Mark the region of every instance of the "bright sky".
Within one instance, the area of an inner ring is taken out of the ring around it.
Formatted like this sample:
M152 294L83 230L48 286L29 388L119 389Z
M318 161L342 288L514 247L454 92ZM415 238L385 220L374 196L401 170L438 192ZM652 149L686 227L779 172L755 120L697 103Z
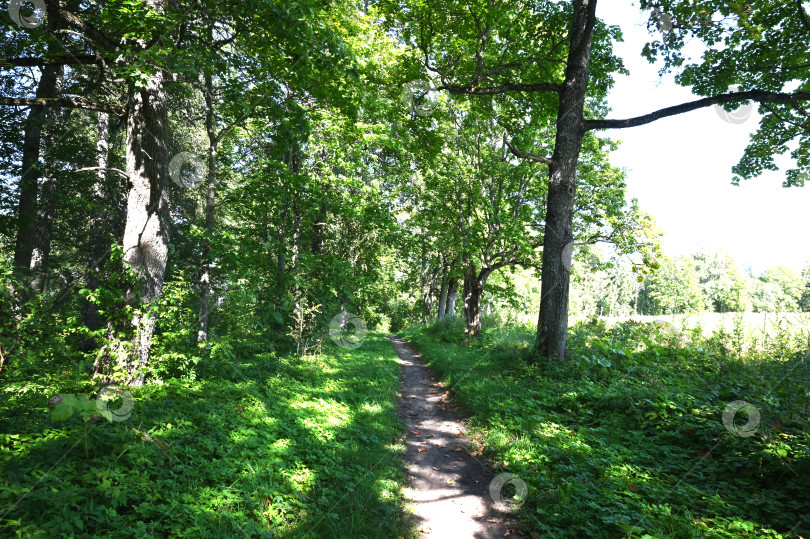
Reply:
M810 188L781 188L783 172L768 173L735 187L731 183L731 167L737 163L759 118L755 110L745 122L735 124L724 121L714 108L707 108L628 129L605 131L605 135L625 141L611 159L613 165L627 168L628 195L639 199L640 207L652 215L663 232L663 250L669 256L693 253L700 248L725 250L736 259L741 270L750 265L756 275L767 267L784 264L799 272L810 256L810 243L804 237L810 229ZM632 117L697 98L687 89L675 84L672 77L658 78L658 68L639 55L643 46L649 39L645 24L649 14L623 0L603 0L598 4L597 13L604 22L621 26L626 41L615 46L616 53L623 58L631 76L619 76L609 99L612 109L611 118Z

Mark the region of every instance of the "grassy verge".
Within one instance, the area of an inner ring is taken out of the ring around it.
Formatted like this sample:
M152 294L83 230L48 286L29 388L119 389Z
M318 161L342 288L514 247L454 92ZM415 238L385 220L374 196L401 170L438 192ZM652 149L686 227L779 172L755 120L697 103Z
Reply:
M394 352L383 335L371 334L357 350L335 348L322 355L298 360L265 354L241 361L226 349L220 350L198 380L174 380L133 391L134 409L126 421L84 420L78 413L63 421L52 420L47 399L58 393L90 394L93 388L80 378L71 378L69 373L46 380L5 381L0 409L0 534L45 537L65 535L193 537L257 536L272 537L395 537L409 534L401 517L403 484L401 430L395 411L399 374Z
M454 325L404 331L403 336L417 347L433 370L453 389L457 403L470 415L469 424L479 450L492 459L501 470L516 474L528 484L530 494L518 514L534 537L806 537L810 529L810 439L807 430L810 399L810 365L805 351L782 346L738 357L728 351L733 347L717 335L709 339L647 324L591 325L577 328L570 339L570 359L563 363L530 366L526 360L532 335L528 329L506 328L486 329L479 338L466 342ZM737 399L752 404L734 415L726 407Z

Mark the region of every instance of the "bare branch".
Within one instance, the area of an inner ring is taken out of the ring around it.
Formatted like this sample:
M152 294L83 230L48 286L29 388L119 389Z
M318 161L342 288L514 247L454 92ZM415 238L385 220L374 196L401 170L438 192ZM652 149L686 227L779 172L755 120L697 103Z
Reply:
M123 116L125 113L124 109L103 103L85 102L75 100L67 98L15 98L0 96L0 105L15 106L37 106L58 107L79 108L87 110L92 110L104 112L118 116Z
M124 171L120 169L116 168L104 167L86 167L79 169L75 170L75 172L96 171L115 172L121 176L125 179L129 179L129 175Z
M543 163L547 165L552 165L552 160L548 158L534 154L520 151L513 146L511 142L504 137L504 141L506 145L512 154L519 158L533 161Z
M0 58L0 66L27 67L42 67L50 65L85 65L105 62L100 56L89 54L80 54L78 55L62 55L51 58L27 57L5 58Z
M627 119L614 119L588 120L584 121L586 130L607 129L616 129L634 127L647 124L660 119L688 112L717 104L731 103L750 100L760 103L789 104L796 104L810 100L810 91L804 91L792 93L785 93L756 90L750 90L741 92L722 94L666 108L644 115Z
M560 93L562 88L561 84L542 82L538 83L523 84L521 83L506 83L499 86L489 87L471 87L467 85L458 85L444 84L436 89L441 90L446 90L450 93L456 95L468 94L469 95L491 95L502 94L511 91L519 91L531 92L548 91Z
M808 17L801 0L795 0L798 8L800 18L802 23L806 30L810 30L810 21L808 21Z

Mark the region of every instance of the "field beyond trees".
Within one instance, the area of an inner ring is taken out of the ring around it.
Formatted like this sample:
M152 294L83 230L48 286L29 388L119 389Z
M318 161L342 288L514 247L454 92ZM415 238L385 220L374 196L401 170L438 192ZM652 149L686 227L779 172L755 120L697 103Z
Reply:
M7 0L0 16L0 536L86 536L403 538L430 536L414 506L451 483L476 511L463 516L460 504L437 504L450 529L481 530L505 511L503 537L519 532L532 537L810 537L808 422L810 418L810 254L803 229L679 185L635 198L629 168L616 164L624 132L671 118L697 118L689 129L709 131L699 111L746 136L723 174L709 173L673 138L650 153L628 145L635 160L652 156L656 169L688 161L690 179L736 184L777 179L773 189L802 189L810 176L810 13L802 1L542 0L523 2L475 0ZM704 231L711 204L738 209L741 216L687 240L748 249L664 256L666 239L651 212L657 195L677 192L690 199L666 200L681 228ZM655 66L661 83L694 94L680 103L664 101L678 92L633 90L628 53ZM402 394L444 412L453 450L427 441L438 420L427 406L403 415ZM392 333L412 342L424 355L396 356L387 338ZM481 465L479 479L441 468L444 461ZM420 469L430 480L416 483L410 471L422 454L435 460ZM769 259L761 242L791 239L791 253L775 242ZM637 107L632 116L618 116L626 97ZM467 445L457 405L475 438ZM742 220L756 224L756 234L743 236Z
M690 329L698 329L708 336L715 332L729 334L736 332L741 332L747 335L751 341L758 342L764 344L769 339L777 339L787 336L795 337L804 333L810 326L810 313L770 313L766 312L758 313L738 313L729 312L725 313L706 313L650 316L634 315L627 317L600 317L608 326L627 321L646 323L653 322L665 323L679 330Z

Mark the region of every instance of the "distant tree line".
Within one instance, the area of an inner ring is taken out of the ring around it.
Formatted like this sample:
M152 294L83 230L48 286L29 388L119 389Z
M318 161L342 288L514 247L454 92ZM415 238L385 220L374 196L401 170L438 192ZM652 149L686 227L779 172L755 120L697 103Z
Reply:
M690 256L662 257L658 271L641 277L632 271L632 263L625 259L615 258L606 263L600 263L595 259L581 261L580 268L575 268L576 278L572 286L572 316L609 315L616 316L678 314L708 312L791 312L810 311L810 261L800 274L784 265L770 267L757 276L749 269L741 270L733 257L723 251L711 252L701 251Z

